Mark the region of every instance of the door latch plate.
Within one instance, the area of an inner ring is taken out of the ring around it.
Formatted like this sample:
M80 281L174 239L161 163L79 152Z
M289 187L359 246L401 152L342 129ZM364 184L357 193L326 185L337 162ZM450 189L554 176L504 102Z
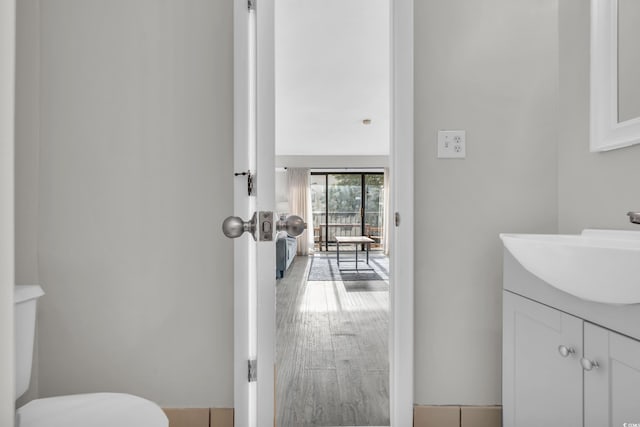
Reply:
M258 241L272 241L273 239L274 222L273 221L274 216L273 212L267 211L259 211L258 237Z

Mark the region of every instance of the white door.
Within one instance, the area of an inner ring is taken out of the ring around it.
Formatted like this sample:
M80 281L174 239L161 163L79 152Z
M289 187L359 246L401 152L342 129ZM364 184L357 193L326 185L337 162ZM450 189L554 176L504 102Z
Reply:
M234 7L234 169L237 173L250 171L254 181L253 195L248 194L248 175L237 175L234 187L234 214L248 221L255 211L273 211L275 202L275 147L274 98L273 35L273 0L261 0L257 9L249 10L248 0L235 0ZM275 276L275 245L273 241L256 241L248 234L236 239L234 245L234 382L235 425L248 427L269 425L268 420L273 420L274 406ZM257 380L250 383L248 376L248 360L256 360Z
M392 183L392 212L398 212L399 221L391 232L390 325L390 406L391 424L395 427L411 427L413 415L413 132L413 0L391 0L392 29L392 126L390 159ZM257 211L273 211L275 206L275 109L274 0L234 0L234 167L237 174L248 170L255 175L255 195L248 196L246 175L236 176L233 214L247 220ZM234 390L235 425L239 427L274 426L275 300L275 242L255 242L252 237L246 235L234 240ZM257 381L248 382L248 360L257 360Z

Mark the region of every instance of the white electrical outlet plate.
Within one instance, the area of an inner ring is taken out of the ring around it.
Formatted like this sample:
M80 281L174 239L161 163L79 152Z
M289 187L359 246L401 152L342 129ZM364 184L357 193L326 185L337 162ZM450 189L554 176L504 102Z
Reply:
M438 132L438 141L437 158L466 158L466 131L462 130L443 130Z

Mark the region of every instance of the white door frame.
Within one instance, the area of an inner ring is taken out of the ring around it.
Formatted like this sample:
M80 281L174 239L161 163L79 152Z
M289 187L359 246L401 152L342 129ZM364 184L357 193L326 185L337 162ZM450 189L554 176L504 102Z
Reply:
M14 335L13 316L14 304L13 300L14 284L14 142L15 44L15 34L16 4L14 0L0 0L0 340L2 347L0 354L0 387L0 425L12 426L14 421L15 402L14 369Z
M413 360L414 308L413 304L414 282L414 218L413 195L414 188L413 145L413 0L391 0L391 124L390 172L391 176L391 212L398 212L399 224L390 231L390 261L391 265L390 290L390 414L392 427L410 427L413 422ZM246 188L242 182L235 184L234 213L247 219L252 210L273 210L274 199L275 99L274 34L274 0L257 0L257 75L252 75L249 58L252 41L247 0L234 0L234 168L239 171L257 168L258 196L253 202L246 194ZM246 235L234 242L234 392L235 422L236 427L270 426L274 424L275 298L275 273L271 260L265 259L264 242L255 246ZM246 164L247 153L254 138L250 126L255 111L257 115L258 165ZM258 356L258 382L248 385L247 380L247 359ZM247 253L257 253L257 280L247 268ZM250 101L253 82L257 82L257 101L253 108Z
M256 167L257 193L256 197L258 210L274 212L275 208L275 49L274 6L275 0L259 0L256 16L256 93L256 125L257 163ZM257 426L274 425L275 403L275 380L276 304L275 251L275 242L263 242L258 244L257 269L257 359L258 369L257 394Z
M414 42L414 19L413 8L414 0L391 0L391 80L391 143L390 158L392 211L398 215L396 227L391 227L390 270L390 393L390 414L392 427L409 427L413 425L414 383L414 173L414 70L413 62Z

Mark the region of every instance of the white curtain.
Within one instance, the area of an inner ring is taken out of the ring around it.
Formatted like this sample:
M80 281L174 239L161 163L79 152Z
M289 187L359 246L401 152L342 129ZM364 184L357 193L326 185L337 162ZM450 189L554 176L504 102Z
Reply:
M298 237L297 255L308 255L313 252L314 239L313 238L313 221L311 207L310 176L310 170L306 168L287 168L287 176L289 191L289 202L290 214L300 215L307 224L307 229L302 235Z
M384 195L384 207L383 205L384 210L383 215L384 219L383 232L383 249L385 255L389 255L390 241L389 237L390 227L392 223L390 203L390 195L391 185L390 178L389 169L387 166L384 170L384 189L383 187Z

